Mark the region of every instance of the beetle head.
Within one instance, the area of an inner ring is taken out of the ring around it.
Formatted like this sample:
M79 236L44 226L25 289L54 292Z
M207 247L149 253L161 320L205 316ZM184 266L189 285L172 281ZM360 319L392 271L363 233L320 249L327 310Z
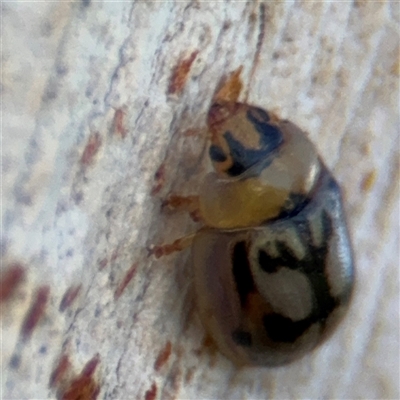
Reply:
M236 176L240 175L259 162L265 161L274 156L278 151L283 142L283 135L279 128L277 118L260 108L250 106L242 103L228 102L225 103L219 102L213 104L209 110L207 123L211 136L211 142L209 153L211 159L217 172L232 176Z

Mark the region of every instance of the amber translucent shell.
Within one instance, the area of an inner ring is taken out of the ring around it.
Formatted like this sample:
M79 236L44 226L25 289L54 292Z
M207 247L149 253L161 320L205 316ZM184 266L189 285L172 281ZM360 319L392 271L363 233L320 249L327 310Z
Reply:
M228 103L212 107L209 117L209 126L213 136L210 155L217 171L207 177L200 193L200 208L207 225L195 236L192 248L196 292L199 312L204 325L214 339L221 352L237 364L272 366L288 363L300 357L315 347L330 335L348 307L354 280L352 253L344 216L340 189L333 177L320 160L312 144L300 129L290 122L272 118L266 111L240 103Z

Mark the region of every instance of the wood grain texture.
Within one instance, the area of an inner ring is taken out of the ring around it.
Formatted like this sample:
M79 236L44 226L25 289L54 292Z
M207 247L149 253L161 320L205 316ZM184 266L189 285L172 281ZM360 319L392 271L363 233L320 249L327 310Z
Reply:
M109 399L286 399L290 398L399 399L399 71L399 3L388 1L321 2L317 1L248 2L214 1L85 2L2 3L2 238L2 284L8 287L1 302L2 344L1 358L2 398L95 397ZM220 80L240 68L243 88L239 99L274 111L306 129L344 189L349 226L354 244L358 280L351 310L337 333L317 351L290 366L273 369L238 369L216 351L204 332L195 311L189 255L186 251L158 261L147 257L146 245L172 240L195 230L198 226L185 214L170 215L160 211L161 200L169 193L195 194L202 176L210 166L204 154L206 136L195 132L204 126L206 113ZM23 331L28 318L36 321L28 336ZM46 287L46 301L38 303L42 289Z

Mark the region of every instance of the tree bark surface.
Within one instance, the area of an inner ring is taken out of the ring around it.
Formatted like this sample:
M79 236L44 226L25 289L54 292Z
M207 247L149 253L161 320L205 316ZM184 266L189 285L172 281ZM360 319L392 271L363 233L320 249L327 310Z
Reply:
M322 2L194 1L83 2L2 3L2 179L1 350L2 399L93 398L116 399L366 399L399 399L399 18L399 3L387 1ZM170 242L199 228L187 215L161 212L160 203L169 193L194 194L209 166L206 149L205 116L220 82L234 72L243 86L238 99L273 111L305 129L342 187L356 262L356 286L350 311L335 334L315 351L291 365L278 368L237 368L221 355L208 340L196 312L189 250L157 260L148 256L146 248L155 243Z

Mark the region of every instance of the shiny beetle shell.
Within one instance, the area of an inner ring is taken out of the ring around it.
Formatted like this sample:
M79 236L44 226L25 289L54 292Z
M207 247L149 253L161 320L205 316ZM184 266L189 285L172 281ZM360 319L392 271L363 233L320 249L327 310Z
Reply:
M340 188L319 157L313 145L299 128L288 121L280 120L264 110L243 103L215 103L209 111L208 125L211 136L210 157L216 170L206 177L199 196L200 210L206 226L196 234L192 246L196 293L200 318L222 353L238 364L273 366L291 362L317 346L331 333L348 308L354 280L352 253L344 216Z

